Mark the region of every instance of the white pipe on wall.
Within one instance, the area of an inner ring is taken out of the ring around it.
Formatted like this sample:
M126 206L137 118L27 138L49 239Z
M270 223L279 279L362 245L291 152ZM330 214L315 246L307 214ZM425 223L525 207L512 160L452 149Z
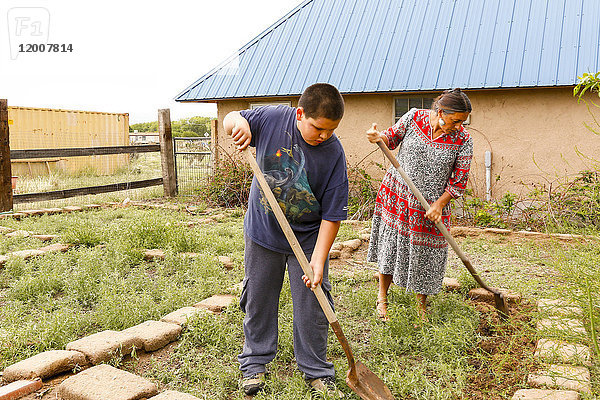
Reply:
M489 201L491 200L491 173L492 159L492 155L491 151L486 151L484 157L486 172L486 200Z

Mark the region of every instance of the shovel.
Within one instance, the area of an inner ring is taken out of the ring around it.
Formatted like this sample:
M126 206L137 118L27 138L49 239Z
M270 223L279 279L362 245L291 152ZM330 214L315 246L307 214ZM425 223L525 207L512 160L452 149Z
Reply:
M331 306L326 297L320 284L313 291L328 321L342 346L348 360L349 368L347 373L346 382L350 388L364 400L394 400L393 395L381 379L360 362L355 362L352 351ZM282 211L254 157L249 150L245 149L244 151L263 192L277 220L305 274L312 281L313 279L313 271L294 233Z
M506 319L509 314L509 309L503 294L499 289L487 286L483 281L472 265L469 259L466 255L460 248L441 220L435 224L436 226L462 261L477 283L483 288L491 292L494 296L495 307L501 319ZM383 152L407 184L412 192L418 199L425 211L429 210L430 206L418 189L402 168L394 156L384 142L380 140L377 143Z

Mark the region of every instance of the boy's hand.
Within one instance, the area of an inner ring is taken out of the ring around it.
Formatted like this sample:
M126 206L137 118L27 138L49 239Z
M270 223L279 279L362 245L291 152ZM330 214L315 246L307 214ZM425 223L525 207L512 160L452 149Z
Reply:
M373 122L371 129L370 129L366 132L367 136L367 139L372 143L376 143L382 140L381 134L377 131L377 124Z
M252 136L248 122L242 118L237 120L231 131L231 136L238 150L242 151L247 148L250 143Z
M305 275L301 276L304 282L307 287L308 288L312 290L316 289L316 287L322 283L324 266L320 264L320 267L315 265L311 262L310 265L313 271L313 279L312 283L311 280Z

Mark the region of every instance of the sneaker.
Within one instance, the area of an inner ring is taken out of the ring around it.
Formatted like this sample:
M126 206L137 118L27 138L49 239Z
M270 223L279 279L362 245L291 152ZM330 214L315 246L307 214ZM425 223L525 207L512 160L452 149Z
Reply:
M344 394L338 390L336 386L334 377L325 377L319 378L306 380L311 392L311 396L313 399L324 398L328 399L331 398L343 398Z
M243 377L241 386L243 390L246 395L252 396L256 394L260 391L264 390L265 386L265 373L258 373L248 377Z

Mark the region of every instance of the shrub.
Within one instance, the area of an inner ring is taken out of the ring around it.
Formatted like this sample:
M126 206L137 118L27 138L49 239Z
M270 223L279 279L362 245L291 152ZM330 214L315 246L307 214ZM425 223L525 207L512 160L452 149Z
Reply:
M234 155L220 161L206 184L199 191L199 195L208 202L221 207L246 207L253 175L251 167L246 163L240 160L240 156Z

